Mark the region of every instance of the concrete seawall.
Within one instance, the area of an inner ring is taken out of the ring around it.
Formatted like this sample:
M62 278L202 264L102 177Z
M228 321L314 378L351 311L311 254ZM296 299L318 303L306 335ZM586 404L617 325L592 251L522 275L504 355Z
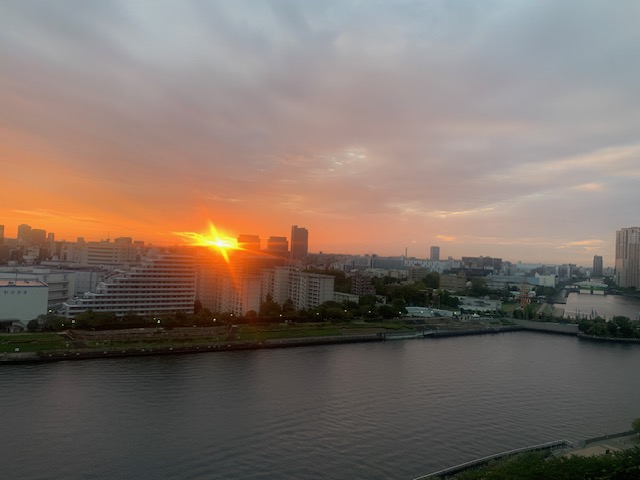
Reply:
M307 337L271 340L242 342L231 342L224 344L205 344L184 346L162 347L132 348L96 350L84 351L55 351L33 352L7 353L0 354L0 364L18 364L81 360L107 358L118 358L163 355L190 354L225 351L289 348L317 345L342 344L372 342L380 342L385 340L381 334L363 334L361 335L352 335L317 337Z
M424 338L439 338L463 336L491 334L519 331L523 331L525 329L520 326L497 326L495 327L487 327L459 330L448 330L428 331L424 332Z
M571 335L577 335L579 331L577 324L556 323L548 322L540 322L536 321L516 319L512 322L526 330L560 334Z
M602 337L589 335L582 333L578 333L577 335L580 339L585 340L597 342L613 343L636 344L640 344L640 339L632 338L624 338Z

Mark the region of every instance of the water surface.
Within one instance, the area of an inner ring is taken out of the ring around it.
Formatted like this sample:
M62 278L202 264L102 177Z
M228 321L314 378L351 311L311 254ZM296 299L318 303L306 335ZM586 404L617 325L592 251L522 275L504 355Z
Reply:
M640 416L640 346L590 343L569 337L523 332L482 336L310 347L281 350L230 352L195 355L82 361L0 367L2 444L0 456L4 478L41 479L167 478L176 479L344 479L406 479L498 451L566 438L575 440L629 429L631 419Z

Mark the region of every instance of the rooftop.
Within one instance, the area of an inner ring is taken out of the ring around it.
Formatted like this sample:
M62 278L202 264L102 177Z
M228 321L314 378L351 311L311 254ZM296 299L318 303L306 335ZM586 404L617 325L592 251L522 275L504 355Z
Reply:
M27 287L31 288L36 287L46 287L48 285L38 280L27 280L19 279L15 280L7 279L0 279L0 287L21 287L19 288Z

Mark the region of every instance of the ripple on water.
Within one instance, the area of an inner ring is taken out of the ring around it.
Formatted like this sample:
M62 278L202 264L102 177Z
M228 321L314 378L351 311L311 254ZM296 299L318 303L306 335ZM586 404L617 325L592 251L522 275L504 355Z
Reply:
M564 438L574 440L627 429L640 401L640 382L635 381L640 365L640 348L588 343L567 337L527 333L512 333L488 336L313 347L272 351L230 352L190 356L121 359L20 366L0 369L3 435L11 440L12 454L3 458L3 474L10 478L169 478L176 479L243 478L247 479L388 478L407 479L457 463L507 449Z

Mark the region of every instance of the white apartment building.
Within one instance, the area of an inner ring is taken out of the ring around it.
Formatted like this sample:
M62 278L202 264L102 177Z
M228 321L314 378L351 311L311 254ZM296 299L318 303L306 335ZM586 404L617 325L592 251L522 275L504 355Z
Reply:
M195 292L195 269L193 256L164 253L155 253L144 259L140 265L128 271L114 271L103 279L98 285L95 292L88 292L63 304L63 313L66 318L73 318L79 313L91 309L97 312L112 312L119 316L129 313L135 313L140 315L182 312L190 315L194 312Z
M262 298L262 282L261 271L275 263L271 257L244 253L233 257L229 263L225 261L219 256L202 253L196 257L196 298L201 302L202 306L214 312L225 313L232 313L239 316L244 316L250 311L259 312ZM276 261L284 263L284 259Z
M235 315L241 316L245 315L252 310L258 313L261 303L261 276L256 274L239 274L234 276L221 274L208 286L209 294L202 303L204 307L208 308L213 312L233 313Z
M293 302L295 309L299 310L315 308L325 302L334 300L334 276L299 271L292 267L282 267L264 270L262 274L262 300L266 299L267 295L271 296L273 300L281 305L289 299Z

